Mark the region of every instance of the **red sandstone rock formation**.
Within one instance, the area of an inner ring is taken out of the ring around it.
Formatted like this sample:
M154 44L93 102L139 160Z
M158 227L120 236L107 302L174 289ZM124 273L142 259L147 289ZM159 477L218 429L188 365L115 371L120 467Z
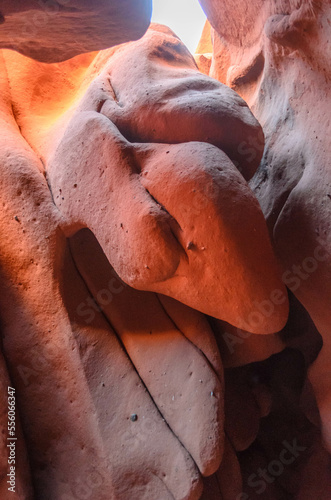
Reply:
M224 390L223 367L210 326L204 315L168 297L151 292L162 292L202 311L256 333L276 332L282 328L287 318L287 299L274 261L262 214L239 169L250 179L258 165L262 150L261 141L250 160L237 149L248 135L261 140L261 130L243 101L230 90L197 72L192 56L168 29L154 26L142 40L97 55L85 55L57 65L45 65L8 51L2 52L1 153L2 240L0 245L2 302L0 300L4 352L11 380L15 387L37 498L64 499L86 494L95 499L199 499L202 488L201 475L209 475L218 470L218 483L229 498L240 488L239 464L235 452L248 446L255 439L261 417L269 413L268 397L261 386L254 397L250 387L229 379L225 410L229 423L225 427L236 448L224 437ZM270 336L271 347L254 349L261 359L282 347ZM241 394L245 394L245 412L249 419L234 420ZM112 265L123 279L144 292L126 286L114 273ZM31 498L27 478L25 489L18 498ZM231 486L226 475L232 473L239 479ZM267 315L260 311L268 303ZM239 399L231 399L232 389ZM69 247L65 236L72 236ZM141 65L133 65L137 56Z
M23 434L18 420L17 498L66 499L190 499L217 500L297 498L329 500L329 457L321 445L318 414L312 391L304 376L320 350L320 338L306 311L291 294L290 317L281 335L255 335L279 331L286 321L287 305L259 207L241 174L249 181L259 165L264 143L263 133L242 100L231 91L197 72L193 58L169 29L154 25L142 40L97 54L86 54L60 64L45 65L4 50L1 55L0 151L1 213L0 273L2 298L0 304L3 340L1 423L6 428L6 384L15 384ZM266 130L267 148L260 168L251 181L265 213L275 246L284 264L294 247L282 251L283 232L272 231L290 190L298 179L290 177L296 156L287 157L286 140L295 143L302 117L285 74L305 74L312 49L297 39L311 36L320 45L326 24L319 35L310 10L299 9L286 17L293 5L270 6L267 2L246 6L245 15L233 17L234 6L239 14L242 2L227 9L205 2L211 22L216 29L211 73L237 90L247 100ZM110 39L86 38L84 3L74 4L80 47L65 35L56 52L46 28L38 46L23 36L15 48L40 60L51 62L106 45L138 36L145 22L123 3L116 6L116 14L132 12L118 26L131 25L129 30L105 27ZM324 396L321 378L328 352L326 346L310 371L317 395ZM204 73L209 72L210 52L207 23L197 62ZM21 18L19 3L4 8L6 35ZM284 101L284 91L295 111L289 132L277 104ZM306 287L309 303L297 293L322 333L311 298L313 288ZM300 269L284 281L294 291L297 280L307 281ZM280 83L272 106L266 106L262 96L275 91L272 76ZM6 441L2 440L0 471L6 474ZM294 61L304 58L297 72L283 61L289 54ZM306 158L313 157L310 137L301 147ZM326 265L325 255L319 247L313 259ZM59 7L64 19L71 23L73 11ZM5 480L1 481L1 498L8 499ZM316 96L322 87L308 80ZM273 174L265 174L270 159L274 164ZM263 25L270 14L277 15L268 23L262 36ZM313 161L306 168L314 181ZM28 474L27 446L32 479ZM26 20L36 13L27 9ZM284 171L281 154L287 158ZM292 347L267 359L287 346Z
M321 417L325 445L331 451L331 371L330 366L331 346L330 313L331 280L330 269L331 258L330 221L331 204L329 159L330 155L329 127L330 99L330 29L331 13L329 1L242 1L200 0L212 26L213 56L209 74L235 90L244 98L263 127L266 142L264 155L260 167L250 184L259 201L267 221L273 244L283 268L283 280L305 307L323 337L323 349L309 371L309 376L315 391ZM248 139L245 145L248 153L251 143ZM322 498L329 498L325 490Z
M15 82L14 100L23 134L47 163L48 177L55 201L66 219L66 231L69 235L83 227L89 227L96 235L109 260L123 280L135 288L163 293L176 298L194 308L255 333L277 332L283 327L287 316L286 300L273 258L260 209L243 179L229 158L236 163L246 177L251 177L260 159L262 148L257 149L252 162L238 152L238 141L244 141L247 134L260 139L261 130L242 100L232 91L197 72L192 57L178 39L163 28L153 27L141 41L118 49L114 54L102 53L91 65L93 73L99 68L100 75L95 78L81 101L73 104L67 115L72 115L64 133L63 120L60 131L54 128L46 133L40 146L40 137L36 137L36 123L39 119L38 94L19 83L18 75L22 75L21 56L7 56L9 79ZM29 61L24 72L34 89L36 74L40 80L41 65ZM259 313L259 305L268 300L273 310L267 316ZM53 100L43 85L43 99ZM58 76L55 72L51 88L55 85ZM67 100L66 84L61 91ZM27 99L31 104L28 112L25 105ZM133 66L137 56L141 64ZM57 107L61 96L58 88Z

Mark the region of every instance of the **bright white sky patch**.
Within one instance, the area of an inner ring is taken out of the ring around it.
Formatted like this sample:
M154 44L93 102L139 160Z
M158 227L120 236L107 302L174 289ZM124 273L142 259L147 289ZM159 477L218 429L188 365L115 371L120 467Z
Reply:
M198 1L199 0L153 0L153 11L152 22L163 24L169 27L177 34L192 53L194 54L202 33L203 27L206 21L206 17Z

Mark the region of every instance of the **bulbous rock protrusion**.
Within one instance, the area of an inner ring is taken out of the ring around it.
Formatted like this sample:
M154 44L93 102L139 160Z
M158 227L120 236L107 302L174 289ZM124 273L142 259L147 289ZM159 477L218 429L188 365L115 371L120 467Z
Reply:
M89 227L97 237L110 262L122 279L135 288L166 294L202 312L227 321L240 328L257 333L271 333L281 330L286 321L288 309L286 291L279 277L262 213L247 184L230 159L235 157L237 142L235 136L227 135L229 123L238 127L239 139L249 132L256 135L261 130L246 106L233 91L198 73L184 47L165 27L153 27L141 41L121 48L110 58L100 76L95 80L77 108L54 154L47 162L48 174L55 202L67 219L72 232L82 227ZM209 145L199 124L212 121L214 133ZM127 66L137 51L141 56L141 65ZM161 48L171 52L172 58L158 52ZM109 77L112 83L112 91L106 88ZM177 127L182 112L185 120Z

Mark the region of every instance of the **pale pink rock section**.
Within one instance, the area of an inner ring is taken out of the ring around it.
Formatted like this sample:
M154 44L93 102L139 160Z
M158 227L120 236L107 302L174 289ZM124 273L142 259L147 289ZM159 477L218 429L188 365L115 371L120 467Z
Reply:
M331 7L329 1L257 0L253 2L246 0L200 0L212 27L209 41L213 46L213 55L209 75L228 85L243 97L262 126L265 136L265 152L260 166L250 184L259 201L266 218L273 245L283 269L283 281L304 306L323 337L323 347L317 359L310 368L309 377L314 388L320 412L325 446L331 451L331 237L330 227L331 207L330 141L331 81L330 49L331 29ZM254 142L247 138L245 148L248 156ZM299 498L309 498L303 493ZM208 45L203 34L204 46Z

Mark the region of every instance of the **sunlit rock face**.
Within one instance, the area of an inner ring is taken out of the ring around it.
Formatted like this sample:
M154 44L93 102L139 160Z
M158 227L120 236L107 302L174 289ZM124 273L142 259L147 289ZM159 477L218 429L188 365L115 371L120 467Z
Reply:
M82 53L104 49L117 44L140 38L149 26L152 4L152 0L58 0L2 0L0 4L0 47L16 50L29 57L46 62L56 62L68 59Z
M248 362L262 360L283 348L281 340L271 334L283 329L288 316L288 299L271 247L263 214L246 181L252 177L264 151L262 130L242 99L230 89L198 72L194 60L178 38L165 27L153 26L141 40L95 54L83 55L59 64L45 64L4 49L1 55L1 201L0 228L1 311L4 356L11 383L16 387L18 407L31 471L30 481L25 450L19 464L21 488L18 498L61 500L85 496L98 500L154 499L198 500L202 493L202 478L217 473L206 485L206 493L216 480L221 495L230 499L241 492L241 476L236 452L242 452L256 440L261 418L269 414L273 388L257 377L257 369L227 372L224 380L223 365L207 313L245 336L249 353L228 352L227 365L232 369ZM257 144L249 158L241 150L248 135Z
M209 75L212 58L213 52L213 47L211 37L211 26L208 20L207 20L204 26L203 30L198 46L194 55L196 63L200 71L205 74Z
M260 166L250 184L259 201L267 221L274 248L283 267L283 281L306 308L323 338L323 349L310 370L310 377L318 402L326 447L331 451L331 370L330 366L331 346L330 316L331 294L331 245L330 226L331 204L329 159L331 151L329 138L331 98L330 84L331 70L330 64L331 12L329 1L234 1L201 0L212 26L213 56L209 74L238 92L246 101L263 128L265 139L264 155ZM252 143L247 141L247 154Z

